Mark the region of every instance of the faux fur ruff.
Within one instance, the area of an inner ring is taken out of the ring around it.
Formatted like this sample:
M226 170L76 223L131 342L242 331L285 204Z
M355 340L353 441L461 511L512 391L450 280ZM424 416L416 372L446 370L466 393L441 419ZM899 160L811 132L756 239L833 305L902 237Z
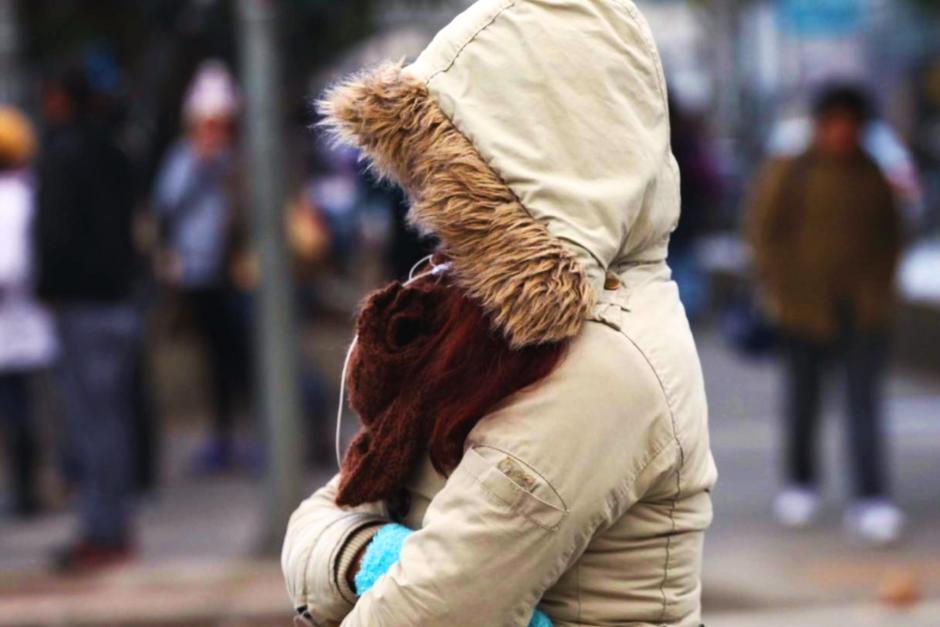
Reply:
M457 284L478 301L513 348L557 341L576 335L593 307L594 293L584 271L571 252L523 207L519 200L440 109L423 82L403 72L400 64L387 64L353 78L329 91L319 107L336 139L359 147L379 174L404 186L412 200L410 219L419 227L437 234L453 266Z

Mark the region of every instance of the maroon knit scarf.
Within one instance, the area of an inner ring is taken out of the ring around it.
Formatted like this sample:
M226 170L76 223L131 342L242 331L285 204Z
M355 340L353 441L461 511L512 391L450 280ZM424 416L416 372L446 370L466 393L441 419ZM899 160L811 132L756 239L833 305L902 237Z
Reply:
M419 460L427 453L435 469L446 476L462 459L466 438L480 419L508 396L545 378L559 362L568 342L528 346L514 351L501 333L495 332L483 309L444 277L430 277L405 285L395 283L374 293L366 301L357 321L358 340L350 358L348 377L350 406L358 412L364 425L352 443L343 462L337 504L349 506L382 500L396 502Z
M403 486L428 440L429 421L421 411L426 393L419 376L429 344L437 336L441 323L439 311L445 288L432 280L406 286L396 282L374 293L366 301L357 320L358 337L351 357L347 380L350 406L360 415L363 426L350 445L343 461L337 503L346 507L391 498Z

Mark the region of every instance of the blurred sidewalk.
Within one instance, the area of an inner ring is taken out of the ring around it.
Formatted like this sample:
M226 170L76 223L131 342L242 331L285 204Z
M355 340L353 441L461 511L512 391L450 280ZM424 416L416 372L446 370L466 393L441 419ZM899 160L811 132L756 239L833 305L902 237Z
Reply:
M895 371L888 386L888 426L892 439L891 455L896 498L909 517L909 530L901 546L879 550L859 546L842 533L841 518L848 491L843 460L842 392L830 384L824 432L824 509L822 519L813 528L800 532L781 529L770 517L771 503L777 487L778 398L776 365L771 361L743 362L727 352L717 336L706 334L698 338L709 394L712 443L720 475L714 496L715 522L706 539L704 590L708 626L797 625L808 627L835 625L938 626L940 621L940 471L940 379ZM865 609L877 604L880 592L898 578L912 577L921 596L934 601L922 622L923 608L910 615ZM759 618L772 607L773 621ZM835 623L827 617L842 615ZM856 608L861 618L855 623Z
M247 476L192 478L183 474L187 454L199 442L193 435L175 434L167 440L169 479L159 494L143 503L138 537L139 559L113 571L86 578L60 578L44 572L50 547L67 541L71 530L71 518L63 512L47 516L33 522L16 524L0 519L0 627L36 625L140 626L199 625L288 625L292 614L277 560L274 556L255 558L264 501L258 480ZM312 476L307 484L311 491L326 479Z
M899 374L892 379L889 391L898 499L911 516L910 533L901 547L882 551L858 548L841 535L840 518L845 487L837 463L840 457L839 408L832 406L826 432L827 472L826 514L818 526L801 534L782 530L770 520L769 510L775 487L776 423L776 371L772 363L737 361L713 334L705 333L699 339L710 395L713 443L721 477L715 493L716 520L706 542L705 586L706 624L710 627L833 627L850 624L859 627L935 627L940 624L940 503L940 382ZM168 479L159 497L144 505L139 538L142 553L139 562L99 577L76 580L53 578L42 571L49 543L67 540L70 518L59 513L26 525L0 520L0 627L57 625L110 626L269 626L290 624L289 605L276 559L252 559L263 500L258 483L246 476L194 480L184 474L186 454L196 444L195 436L178 428L166 439ZM893 612L878 605L878 592L891 572L912 573L925 599L908 612ZM342 359L343 341L340 334L326 342L331 358ZM326 477L310 477L311 490ZM331 379L339 375L328 368Z
M940 601L923 604L906 612L891 612L874 605L856 604L827 607L813 607L800 609L768 610L752 612L740 612L727 614L713 613L707 616L709 627L888 627L936 627L940 618Z

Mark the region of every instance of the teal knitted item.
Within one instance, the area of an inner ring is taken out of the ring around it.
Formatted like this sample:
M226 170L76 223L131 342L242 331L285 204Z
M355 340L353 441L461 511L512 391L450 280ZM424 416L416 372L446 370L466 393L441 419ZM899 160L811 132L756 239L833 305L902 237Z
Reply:
M382 527L371 540L362 559L359 570L354 579L357 594L361 596L374 586L377 580L382 576L399 560L404 542L414 532L403 526L395 524L389 524ZM547 615L536 609L533 615L528 627L553 627L553 623Z
M528 627L553 627L553 623L549 617L538 609L536 609L533 614Z
M393 524L383 526L372 538L361 561L360 567L354 579L357 594L361 596L375 585L377 580L382 576L399 560L403 544L412 531L404 526Z

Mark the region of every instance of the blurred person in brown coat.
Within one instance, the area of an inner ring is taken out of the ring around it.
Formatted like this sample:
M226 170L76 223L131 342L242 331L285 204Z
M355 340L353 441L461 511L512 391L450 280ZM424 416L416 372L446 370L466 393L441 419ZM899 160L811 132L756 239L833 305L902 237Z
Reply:
M817 513L819 481L817 451L822 382L825 366L835 358L844 369L846 378L848 447L855 501L845 512L846 529L870 543L883 544L899 539L904 517L889 497L885 468L881 386L886 363L888 331L892 311L894 273L902 243L901 221L888 181L861 146L862 132L873 111L865 92L853 86L843 85L823 89L815 104L815 132L812 147L797 157L769 162L760 174L753 196L749 234L768 307L784 338L785 406L785 469L787 486L775 500L775 513L782 523L798 528L810 524Z

